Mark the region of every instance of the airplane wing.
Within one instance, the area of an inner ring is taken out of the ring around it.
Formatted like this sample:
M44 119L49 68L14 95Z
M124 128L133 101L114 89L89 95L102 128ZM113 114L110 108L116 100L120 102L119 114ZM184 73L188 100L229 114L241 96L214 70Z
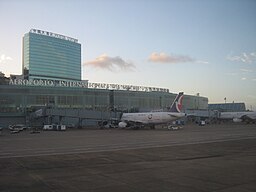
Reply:
M173 114L167 114L170 116L175 118L178 117L177 115Z

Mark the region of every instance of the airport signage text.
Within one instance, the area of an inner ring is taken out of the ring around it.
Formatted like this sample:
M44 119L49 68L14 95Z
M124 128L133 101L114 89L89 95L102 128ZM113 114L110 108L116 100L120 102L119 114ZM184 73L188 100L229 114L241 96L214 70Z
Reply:
M141 86L127 85L114 84L98 83L90 83L89 81L88 86L88 88L102 89L119 90L134 91L151 92L169 92L169 89L162 88L150 87Z
M152 87L139 86L127 85L114 84L100 83L93 83L86 81L88 80L80 81L70 81L60 80L40 79L27 80L25 79L10 79L9 84L10 85L29 86L38 86L57 87L70 87L85 88L98 89L117 90L133 91L150 92L169 92L169 89Z
M78 40L73 38L58 34L54 33L41 30L36 29L32 29L31 28L30 33L34 33L47 36L53 37L57 38L62 39L73 42L78 43Z
M88 88L88 81L73 81L55 80L49 80L35 79L31 80L21 79L13 79L15 80L10 79L9 84L10 85L30 86L40 86L57 87L73 87Z

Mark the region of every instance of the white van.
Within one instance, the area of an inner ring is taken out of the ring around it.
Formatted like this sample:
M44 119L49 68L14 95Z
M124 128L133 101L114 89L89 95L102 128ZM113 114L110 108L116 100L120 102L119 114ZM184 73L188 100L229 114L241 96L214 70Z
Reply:
M66 129L66 125L57 125L57 130L60 131L65 131Z
M43 130L53 130L54 126L52 125L44 125L43 128Z

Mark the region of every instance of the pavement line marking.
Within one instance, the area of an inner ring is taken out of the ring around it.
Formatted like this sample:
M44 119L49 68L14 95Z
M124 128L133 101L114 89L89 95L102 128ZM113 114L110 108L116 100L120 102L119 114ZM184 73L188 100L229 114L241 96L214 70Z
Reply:
M18 155L16 154L5 156L6 157L0 156L0 159L6 158L25 157L45 156L54 155L60 155L79 154L85 153L100 152L115 151L126 150L141 149L152 148L167 147L176 146L191 145L196 144L211 143L215 143L222 142L239 140L256 139L256 137L251 137L253 138L240 138L222 139L218 139L210 141L197 141L185 143L184 142L180 143L176 143L166 144L160 145L162 144L154 145L153 146L153 142L151 145L138 146L130 147L126 146L112 147L109 148L106 146L108 148L104 149L95 149L89 148L81 149L81 151L74 151L60 152L52 150L41 152L36 152L33 154L28 154Z

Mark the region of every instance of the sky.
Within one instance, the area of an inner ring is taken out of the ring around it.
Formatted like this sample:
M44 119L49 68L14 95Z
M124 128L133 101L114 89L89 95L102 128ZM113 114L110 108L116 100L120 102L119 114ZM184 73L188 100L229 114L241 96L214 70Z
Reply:
M31 29L39 29L76 38L82 46L82 78L91 82L108 83L166 88L174 94L184 90L185 94L194 95L199 94L208 98L210 103L224 103L224 97L227 102L245 102L248 109L256 110L256 0L250 0L131 0L127 1L121 0L16 0L0 0L0 70L8 76L12 74L22 74L22 36Z

